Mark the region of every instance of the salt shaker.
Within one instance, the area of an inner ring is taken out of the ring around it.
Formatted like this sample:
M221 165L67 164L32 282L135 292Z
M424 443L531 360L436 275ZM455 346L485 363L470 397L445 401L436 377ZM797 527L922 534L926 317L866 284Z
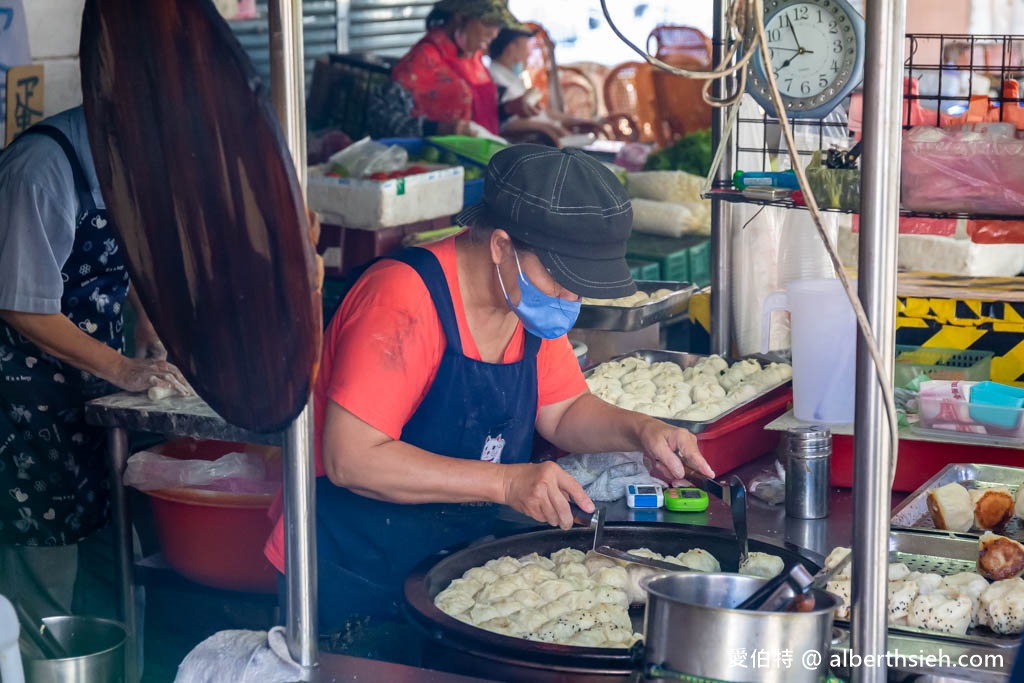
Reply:
M831 431L827 427L813 426L791 428L787 433L788 441L786 451L786 495L785 504L787 516L803 519L817 519L827 517L829 512L828 502L832 445Z

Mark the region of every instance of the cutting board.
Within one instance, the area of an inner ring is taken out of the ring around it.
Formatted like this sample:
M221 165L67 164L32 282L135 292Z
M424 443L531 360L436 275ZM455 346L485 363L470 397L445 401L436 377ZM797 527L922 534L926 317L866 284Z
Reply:
M263 433L284 428L305 406L319 354L321 319L314 250L302 195L287 146L263 86L233 34L209 0L87 0L84 10L80 52L85 114L98 177L139 297L174 362L205 401L231 424Z

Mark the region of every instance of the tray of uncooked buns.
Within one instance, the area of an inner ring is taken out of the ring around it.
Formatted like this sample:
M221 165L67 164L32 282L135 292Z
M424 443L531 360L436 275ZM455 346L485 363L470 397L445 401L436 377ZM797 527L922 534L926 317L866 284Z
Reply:
M589 329L609 331L634 331L687 313L691 296L698 289L693 284L676 281L638 281L636 294L615 299L605 299L583 298L579 315L574 327L582 329Z
M716 355L711 356L660 350L639 350L615 358L588 369L584 374L591 392L609 403L659 418L670 424L682 427L696 434L707 430L713 425L787 389L792 376L791 365L758 358L729 360Z
M994 532L1024 543L1024 523L1021 518L1024 513L1024 468L979 464L949 464L910 495L892 511L891 525L895 528L942 530L981 536L987 532Z

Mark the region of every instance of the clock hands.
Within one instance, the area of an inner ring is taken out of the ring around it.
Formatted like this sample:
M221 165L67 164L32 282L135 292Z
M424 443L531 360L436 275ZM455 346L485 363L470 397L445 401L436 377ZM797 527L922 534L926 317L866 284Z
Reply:
M780 70L790 65L791 62L798 56L805 54L814 54L814 52L800 47L796 52L796 54L791 56L782 63L776 70ZM777 49L787 49L785 48L774 48Z

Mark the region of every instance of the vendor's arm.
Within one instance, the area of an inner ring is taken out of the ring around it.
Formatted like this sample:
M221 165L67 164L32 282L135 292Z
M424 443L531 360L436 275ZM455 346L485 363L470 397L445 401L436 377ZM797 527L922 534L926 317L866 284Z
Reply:
M145 391L154 386L170 388L184 394L190 393L186 382L174 366L162 360L128 358L112 348L98 341L80 329L63 314L49 314L27 313L0 309L0 318L46 353L81 370L88 372L128 391Z
M399 503L468 502L491 502L507 505L539 521L564 528L572 527L572 517L568 503L569 497L589 513L594 506L577 481L553 462L507 465L437 455L391 437L363 421L332 400L326 410L322 450L326 474L333 483L367 497Z
M558 447L568 451L585 453L621 451L642 451L652 458L676 480L685 479L683 463L711 477L715 474L700 453L695 436L687 430L673 426L650 416L616 407L585 391L577 396L540 408L536 426L541 435Z

